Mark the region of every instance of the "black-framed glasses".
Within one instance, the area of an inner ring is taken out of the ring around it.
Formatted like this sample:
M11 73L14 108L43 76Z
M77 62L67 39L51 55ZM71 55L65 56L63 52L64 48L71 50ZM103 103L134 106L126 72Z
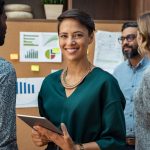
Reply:
M130 34L125 37L122 36L118 38L119 43L122 44L126 38L127 42L131 42L138 36L135 34Z

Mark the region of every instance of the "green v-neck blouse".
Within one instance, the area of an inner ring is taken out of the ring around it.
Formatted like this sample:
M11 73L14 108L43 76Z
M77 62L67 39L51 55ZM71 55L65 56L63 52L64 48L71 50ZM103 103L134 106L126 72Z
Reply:
M119 87L117 82L113 76L99 68L95 67L85 78L82 82L69 97L66 96L65 89L61 83L60 77L62 70L61 70L49 75L44 79L38 98L39 109L40 115L45 117L54 123L58 128L60 125L60 123L64 123L67 127L69 133L75 143L81 143L96 142L102 150L123 150L125 143L125 123L123 111L125 106L125 100L123 95ZM50 150L55 149L50 142L46 150Z

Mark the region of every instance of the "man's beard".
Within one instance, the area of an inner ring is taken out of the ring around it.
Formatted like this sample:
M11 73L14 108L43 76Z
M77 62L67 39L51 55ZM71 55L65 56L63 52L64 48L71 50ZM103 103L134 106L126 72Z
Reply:
M138 50L138 46L133 46L135 47L131 46L127 46L127 45L123 47L125 47L132 49L129 51L124 51L124 48L122 49L123 55L126 56L124 57L128 59L135 58L133 57L139 56Z

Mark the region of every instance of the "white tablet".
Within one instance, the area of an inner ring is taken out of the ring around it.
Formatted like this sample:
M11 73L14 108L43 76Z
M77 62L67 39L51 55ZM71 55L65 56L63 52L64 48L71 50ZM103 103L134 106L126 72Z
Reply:
M28 125L33 128L33 126L38 125L52 131L62 135L64 134L62 132L61 129L57 128L54 124L44 117L33 116L25 115L17 114L18 117Z

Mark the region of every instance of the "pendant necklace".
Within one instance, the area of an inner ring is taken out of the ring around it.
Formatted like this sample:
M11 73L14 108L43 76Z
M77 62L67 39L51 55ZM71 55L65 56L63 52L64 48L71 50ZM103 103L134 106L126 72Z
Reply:
M63 86L67 89L73 89L77 87L84 79L93 69L95 67L91 64L90 64L88 69L78 82L74 84L68 84L66 80L67 73L67 69L64 69L61 75L61 82Z

